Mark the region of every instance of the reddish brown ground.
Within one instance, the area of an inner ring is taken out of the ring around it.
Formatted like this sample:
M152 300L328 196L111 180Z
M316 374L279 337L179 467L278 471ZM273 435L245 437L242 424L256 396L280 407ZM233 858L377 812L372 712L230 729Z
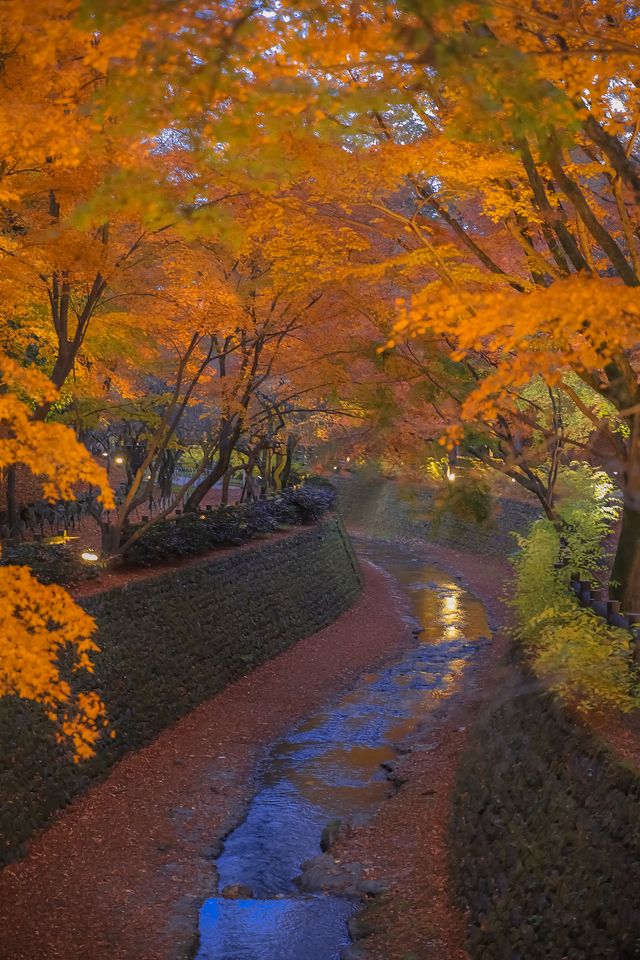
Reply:
M5 960L171 960L185 956L196 928L198 903L213 889L213 872L207 858L216 855L215 843L239 818L251 790L252 774L262 749L293 723L411 641L389 584L382 574L367 566L365 594L353 609L324 631L304 641L197 709L143 750L120 761L108 779L75 802L32 845L28 858L0 873L0 959ZM389 881L391 896L379 912L384 930L367 940L367 947L378 960L464 960L464 922L450 900L446 832L456 766L502 643L498 633L447 699L428 718L421 737L428 750L416 750L402 759L409 781L381 810L373 822L342 840L334 855L363 862L369 875ZM435 545L412 544L424 559L465 577L465 584L486 603L493 626L504 624L504 610L498 598L509 569L506 563Z
M374 960L466 960L464 918L452 904L446 841L456 767L466 743L470 727L489 684L494 666L504 650L504 637L498 630L506 621L506 612L499 598L510 569L506 562L472 555L439 545L414 545L419 555L452 573L463 574L466 586L485 602L495 632L492 644L484 649L472 668L467 670L449 697L427 719L415 750L403 757L398 771L409 778L396 795L385 804L370 824L346 836L331 852L344 862L356 861L364 864L368 877L388 882L389 896L375 912L375 921L382 929L364 942Z
M354 681L362 671L380 663L412 641L383 574L366 567L366 592L353 608L330 627L300 643L206 703L172 727L147 748L122 760L104 783L97 785L60 815L55 823L32 844L28 857L0 873L0 959L5 960L172 960L185 955L196 928L198 903L213 889L213 871L206 858L214 855L214 841L225 834L238 818L251 790L252 774L261 750L288 727Z
M633 715L622 714L618 712L611 711L588 715L586 721L596 735L606 742L616 755L626 762L640 769L640 712L636 711ZM581 718L584 722L585 718Z

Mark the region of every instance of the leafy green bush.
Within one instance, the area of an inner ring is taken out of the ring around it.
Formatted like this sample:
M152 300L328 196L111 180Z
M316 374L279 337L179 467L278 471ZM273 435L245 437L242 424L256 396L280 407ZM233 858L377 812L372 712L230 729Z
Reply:
M9 543L3 548L0 565L25 565L30 567L36 577L44 584L53 584L68 585L98 577L102 570L101 564L84 562L71 545L57 544L44 544L26 542L22 543Z
M445 481L438 491L434 499L431 517L434 532L437 536L442 521L445 514L452 514L466 521L470 521L480 525L486 523L492 516L493 500L490 488L486 480L473 473L467 473L459 475L453 483Z
M149 567L163 561L196 555L212 549L241 544L261 534L273 532L286 527L313 522L321 518L335 503L335 491L333 487L318 487L288 489L281 495L269 500L257 501L245 505L222 506L215 510L183 515L153 524L128 550L125 557L127 563Z
M335 504L336 492L334 486L328 484L306 484L301 487L287 489L283 495L283 499L299 512L300 522L305 523L311 523L317 520Z
M536 520L527 536L518 538L521 549L515 558L516 588L512 604L517 613L518 635L528 653L535 672L546 680L551 688L576 702L580 708L587 709L607 704L628 711L640 706L640 691L631 669L629 635L626 630L610 626L592 611L581 607L570 588L570 574L575 568L588 577L596 577L602 569L602 545L620 508L612 498L613 489L607 475L581 464L564 471L561 486L564 492L558 511L564 526L559 530L547 519Z
M260 535L274 532L289 527L318 521L334 504L336 493L332 485L324 483L289 489L279 496L242 505L221 506L214 510L186 514L154 523L128 550L125 557L127 563L138 566L150 566L171 560L193 556L218 548L240 545ZM103 568L101 564L84 562L71 545L53 544L19 543L6 546L0 560L2 564L28 565L42 582L69 585L99 576Z

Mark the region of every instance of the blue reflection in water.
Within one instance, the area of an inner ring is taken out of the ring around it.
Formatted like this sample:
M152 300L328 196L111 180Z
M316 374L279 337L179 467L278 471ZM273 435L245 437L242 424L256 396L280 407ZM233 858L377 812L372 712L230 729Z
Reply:
M201 950L199 956L221 960L306 960L338 955L340 949L349 943L346 924L354 909L353 903L338 898L321 896L278 900L228 900L216 898L207 901L201 911Z
M246 819L231 833L216 864L219 876L218 890L239 882L249 887L256 899L231 900L215 897L205 902L200 915L200 947L196 960L337 960L341 947L347 944L346 919L357 910L357 903L330 896L296 896L295 878L300 874L302 862L318 854L321 831L328 821L373 813L390 790L381 763L395 756L395 744L413 734L422 719L440 702L478 644L489 633L483 606L439 569L419 562L409 553L391 545L368 544L362 552L391 573L410 601L413 616L422 628L419 643L386 669L362 677L356 688L303 723L272 748L260 789L250 805Z

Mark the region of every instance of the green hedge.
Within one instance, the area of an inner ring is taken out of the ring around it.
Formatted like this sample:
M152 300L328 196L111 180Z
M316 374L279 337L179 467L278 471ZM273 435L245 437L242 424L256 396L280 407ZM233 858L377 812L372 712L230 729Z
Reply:
M450 836L456 891L459 902L470 918L469 947L473 960L631 960L640 957L640 771L622 763L582 727L573 722L554 696L545 691L518 665L510 667L510 682L501 685L499 699L477 726L459 772Z
M28 838L79 790L93 779L103 775L122 754L143 745L188 711L298 640L326 626L351 605L361 589L360 571L340 520L332 518L286 538L134 582L83 600L82 605L98 620L101 651L95 658L95 674L73 677L73 682L101 693L115 739L105 736L94 758L77 765L55 740L54 731L41 706L12 697L0 698L0 864L22 855Z
M241 545L262 535L296 526L317 522L334 507L336 496L335 488L331 484L310 481L300 487L288 488L277 496L244 504L237 504L178 515L156 522L146 530L127 552L123 562L128 566L153 566L164 562L197 555L219 548ZM29 566L37 578L45 584L56 583L68 586L100 576L104 569L104 563L94 564L84 562L79 555L81 549L76 543L58 544L18 542L7 544L0 557L0 565L16 564ZM136 530L134 526L128 529L130 533Z

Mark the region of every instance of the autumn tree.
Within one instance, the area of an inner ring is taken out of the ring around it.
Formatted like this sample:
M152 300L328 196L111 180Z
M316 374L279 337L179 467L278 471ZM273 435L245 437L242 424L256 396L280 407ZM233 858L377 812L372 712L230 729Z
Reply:
M98 649L93 638L95 623L60 586L43 586L25 567L0 563L0 695L14 695L41 703L56 726L59 739L68 741L76 760L90 756L105 723L103 703L97 695L73 689L61 675L58 655L64 647L70 652L75 670L92 671L91 655ZM96 485L105 506L110 507L113 502L106 474L96 464L83 445L78 443L71 429L61 424L47 424L33 419L32 410L36 404L55 401L57 392L48 379L38 372L26 370L6 357L0 363L0 469L6 470L19 461L43 478L44 494L51 498L73 498L75 484L80 480Z
M522 390L538 376L576 404L617 454L625 505L614 578L628 607L636 601L640 525L638 419L638 384L634 363L638 318L637 142L639 105L633 77L638 44L637 19L629 8L617 2L537 5L455 3L443 5L424 1L399 6L326 4L297 12L306 22L304 54L295 36L296 27L280 27L299 71L316 83L319 133L310 153L319 203L340 203L346 220L393 221L398 225L398 245L386 265L404 272L429 268L422 289L406 298L390 346L409 335L445 338L456 361L483 354L491 366L461 407L458 425L452 424L449 440L456 443L466 422L512 416ZM601 400L585 404L575 393L566 372L573 371ZM612 428L610 415L601 416L602 405L613 405L624 429ZM333 149L333 164L319 165L318 156ZM330 169L330 180L316 173Z
M423 180L420 193L436 212L446 189L454 201L480 203L483 214L515 240L527 267L502 283L502 289L446 292L437 307L439 330L456 329L456 346L468 354L482 342L496 347L496 370L471 398L465 413L504 406L508 394L539 373L577 404L608 441L620 462L624 500L622 530L612 576L628 606L637 599L638 521L638 384L634 363L638 318L637 158L636 151L639 105L631 77L637 27L622 4L555 5L543 14L535 5L517 11L495 4L487 11L454 9L443 19L429 20L432 39L448 37L449 50L442 60L443 81L468 96L466 120L459 100L439 111L437 140L448 127L457 137L448 164L480 138L479 159L495 169L476 167L472 191L465 191L440 168L429 170L443 181ZM626 430L616 430L602 414L600 403L581 402L562 370L572 369L597 394L614 407ZM459 219L457 233L474 260L498 277L511 271L505 259L487 262L487 250L474 251L472 229ZM458 68L463 50L471 57L473 82ZM408 322L431 315L416 303ZM488 91L493 98L490 109L481 106L479 91ZM477 119L472 141L470 115ZM541 101L547 107L541 116L536 107ZM425 9L415 9L424 24ZM451 218L451 207L439 216Z
M408 460L438 437L524 485L555 520L554 483L559 464L598 433L597 453L619 466L625 506L614 578L628 606L640 597L640 399L636 370L639 311L638 147L640 105L634 80L639 28L631 9L613 0L513 4L408 0L404 3L198 3L137 4L39 0L28 9L11 0L0 11L2 106L0 148L0 343L6 379L3 444L14 533L17 509L12 477L19 461L47 475L44 453L57 435L74 477L103 482L66 427L108 431L117 420L135 432L135 449L117 509L104 517L105 548L120 554L156 520L181 505L197 511L211 487L241 463L277 490L290 466L297 436L354 422L363 451L389 439ZM197 417L199 457L189 484L170 493L160 512L131 531L131 523L179 451L189 418ZM19 371L41 379L23 398L10 380Z

